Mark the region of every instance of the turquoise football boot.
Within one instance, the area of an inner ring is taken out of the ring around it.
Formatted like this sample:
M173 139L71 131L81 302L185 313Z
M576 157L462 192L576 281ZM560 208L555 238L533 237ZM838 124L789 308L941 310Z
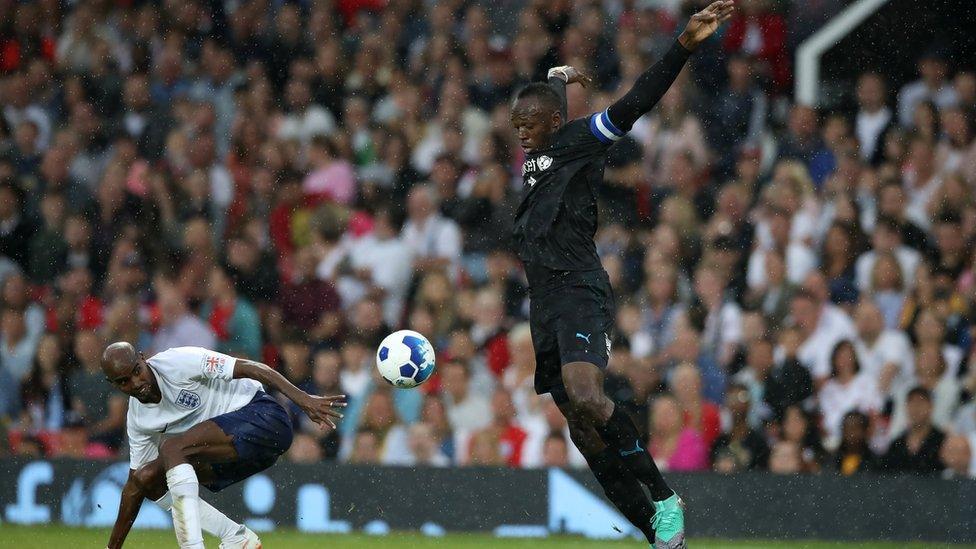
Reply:
M652 526L655 530L654 549L687 549L684 532L684 503L676 493L663 501L654 501L655 513L652 519Z

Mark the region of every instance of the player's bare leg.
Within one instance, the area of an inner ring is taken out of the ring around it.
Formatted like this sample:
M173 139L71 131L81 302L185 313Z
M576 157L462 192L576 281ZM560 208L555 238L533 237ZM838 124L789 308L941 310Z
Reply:
M201 498L199 502L201 529L221 539L220 549L255 549L261 546L257 536L245 526L230 519L220 511ZM161 458L157 458L136 471L133 478L146 496L167 512L172 512L172 499L166 483L165 468ZM194 468L200 483L206 485L216 477L209 463L195 463Z
M573 362L562 366L562 376L568 399L569 417L598 433L605 445L616 455L632 475L649 488L655 509L652 525L656 531L652 542L656 548L672 549L685 547L682 504L673 490L669 487L646 450L642 447L640 434L630 417L622 410L616 407L603 391L604 373L597 365L585 362Z
M238 455L232 439L214 421L205 421L193 427L186 432L164 441L160 447L160 454L165 470L166 483L172 498L172 511L175 532L181 549L204 549L200 516L199 479L192 463L224 463L236 460Z

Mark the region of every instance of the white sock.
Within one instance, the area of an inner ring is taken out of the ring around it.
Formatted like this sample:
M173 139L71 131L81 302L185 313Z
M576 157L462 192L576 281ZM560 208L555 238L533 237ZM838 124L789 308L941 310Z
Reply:
M199 483L192 465L184 463L176 466L166 472L166 479L172 499L172 513L176 535L181 549L204 549L200 517Z
M225 543L239 540L244 538L244 525L235 522L201 498L199 499L200 521L202 530L221 539ZM171 512L173 500L169 491L162 497L154 502L166 512Z

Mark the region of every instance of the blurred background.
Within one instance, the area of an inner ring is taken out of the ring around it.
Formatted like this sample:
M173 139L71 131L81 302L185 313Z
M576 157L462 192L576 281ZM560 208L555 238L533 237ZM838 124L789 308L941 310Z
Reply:
M0 1L0 456L126 460L125 399L103 380L98 361L105 344L125 339L149 355L172 346L197 345L268 363L308 392L350 395L349 413L336 431L321 431L291 405L299 432L286 458L295 463L585 468L550 397L535 396L525 280L508 238L520 192L522 155L509 126L509 99L520 85L543 78L551 65L572 64L594 75L596 87L569 89L571 117L604 109L667 49L701 0L532 1L312 0ZM976 372L974 348L976 200L976 53L968 2L887 2L824 54L815 102L794 101L796 48L851 2L738 0L738 13L693 59L657 107L611 150L603 185L598 249L616 291L617 320L606 390L638 419L657 464L668 471L761 471L784 475L917 475L976 478ZM427 334L438 351L438 374L418 390L390 390L374 372L375 345L397 327Z

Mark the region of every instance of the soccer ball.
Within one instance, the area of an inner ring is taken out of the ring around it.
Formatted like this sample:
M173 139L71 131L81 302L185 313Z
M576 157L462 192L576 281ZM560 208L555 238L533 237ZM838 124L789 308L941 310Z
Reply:
M418 386L430 378L435 369L435 359L433 346L424 336L419 333L409 330L400 330L389 335L382 341L377 351L376 360L378 369L383 378L392 385L399 388L410 388Z

